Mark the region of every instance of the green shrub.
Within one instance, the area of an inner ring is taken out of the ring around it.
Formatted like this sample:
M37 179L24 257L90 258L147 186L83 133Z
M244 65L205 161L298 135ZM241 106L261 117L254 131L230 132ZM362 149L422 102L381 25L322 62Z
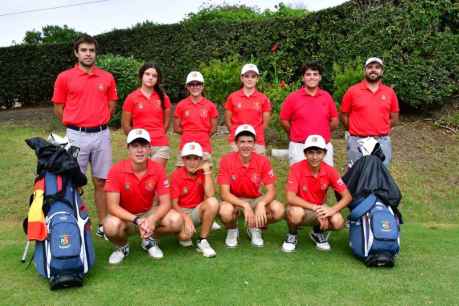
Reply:
M234 55L221 60L212 60L207 64L202 64L200 68L205 80L205 91L206 97L218 105L222 106L225 102L228 95L232 92L240 88L240 72L243 65L245 64L239 56Z
M117 105L116 111L110 122L111 126L119 127L121 123L121 113L122 105L128 94L139 86L139 81L137 76L138 70L143 63L140 61L131 57L126 57L109 54L102 55L97 58L97 65L101 68L113 74L117 84L117 91L119 99Z
M333 78L334 82L333 87L333 97L336 103L340 104L345 93L348 88L353 85L362 80L363 74L363 62L361 58L357 58L356 60L347 65L342 65L335 63L333 65Z

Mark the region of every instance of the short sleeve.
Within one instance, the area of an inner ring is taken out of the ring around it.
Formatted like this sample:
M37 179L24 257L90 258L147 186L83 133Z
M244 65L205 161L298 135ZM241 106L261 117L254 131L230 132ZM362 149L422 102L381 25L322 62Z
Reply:
M166 95L164 95L164 105L165 109L170 109L171 107L171 103L170 98Z
M287 189L287 191L292 192L293 192L296 194L298 193L299 187L299 182L296 176L296 172L292 166L289 171L286 185Z
M229 168L228 170L228 159L227 157L223 157L220 161L219 170L217 178L217 183L220 185L230 185L231 180Z
M329 100L328 106L329 104L329 113L330 119L338 117L338 114L335 102L332 97L332 96L327 93L328 97L329 97L328 102Z
M107 176L106 183L105 181L104 191L107 192L113 192L120 193L122 189L122 186L119 174L116 166L115 166L110 169L110 170Z
M281 106L280 115L279 115L281 120L290 120L291 115L292 111L291 106L291 102L290 102L292 98L291 95L293 94L289 94Z
M116 83L112 75L111 76L110 85L108 89L108 97L109 101L116 101L118 100L118 96L117 92Z
M210 117L213 118L217 118L219 114L218 113L218 112L217 108L213 102L211 102L210 113Z
M342 99L341 108L341 112L345 113L349 113L351 110L352 98L352 94L350 89L348 89L344 95Z
M398 99L395 93L396 92L392 92L391 107L391 111L392 113L399 112L399 104Z
M264 185L267 185L274 184L276 180L272 166L270 162L267 158L265 158L263 163L262 174L262 180Z
M179 102L176 107L174 113L174 117L180 119L182 118L182 112L183 106L182 102Z
M336 169L332 168L329 168L328 175L330 183L330 184L335 191L338 192L342 192L346 190L348 188L347 187L341 178L339 174Z
M133 109L135 104L134 99L132 96L132 94L130 94L125 100L125 102L123 104L122 110L126 112L132 113Z
M67 100L68 89L67 88L67 83L65 75L61 72L56 79L54 86L52 101L55 104L64 104Z
M174 171L170 178L170 189L171 199L178 199L180 194L180 187L179 180L177 180L177 171Z
M158 175L157 190L157 194L160 196L167 194L169 194L169 181L164 170L160 165L157 170Z
M233 98L232 100L233 95L231 95L233 94L229 95L224 105L225 110L227 110L231 112L233 112Z
M265 112L270 112L272 110L272 106L271 102L268 97L264 95L263 103L262 107L262 111Z

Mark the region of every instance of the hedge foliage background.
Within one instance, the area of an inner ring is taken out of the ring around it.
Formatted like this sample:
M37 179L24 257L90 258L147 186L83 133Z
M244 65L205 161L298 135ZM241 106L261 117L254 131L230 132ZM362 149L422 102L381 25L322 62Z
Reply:
M323 87L333 92L333 65L339 65L340 69L354 68L356 57L364 59L369 56L382 56L386 62L385 82L394 86L403 106L418 108L438 106L446 102L446 98L458 92L459 58L459 4L453 0L371 0L363 1L353 0L336 7L309 14L304 17L280 17L256 21L224 21L207 24L185 22L171 25L156 25L149 23L126 30L117 30L97 36L99 44L99 54L111 54L132 57L141 61L154 61L160 65L165 76L164 87L173 101L177 101L185 95L183 84L187 73L202 66L214 59L223 59L235 54L245 60L255 58L261 70L270 72L267 77L291 83L298 79L298 70L303 61L318 60L324 65ZM39 46L14 46L0 49L0 100L7 101L17 97L26 104L49 101L56 75L74 63L73 51L70 44L54 44Z

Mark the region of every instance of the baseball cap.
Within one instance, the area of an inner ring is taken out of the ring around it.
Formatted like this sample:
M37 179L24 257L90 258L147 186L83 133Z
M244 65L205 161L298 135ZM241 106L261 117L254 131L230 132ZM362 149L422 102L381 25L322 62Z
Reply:
M183 147L181 151L181 155L182 157L187 156L194 155L199 157L203 157L203 153L202 148L200 144L196 142L187 142Z
M241 71L241 75L243 75L247 72L252 71L256 73L258 75L259 75L259 71L256 65L254 64L248 63L249 64L245 64L242 68Z
M304 150L313 147L325 150L327 149L326 144L326 143L323 137L319 135L311 135L309 136L308 136L304 144Z
M138 129L132 129L128 134L126 143L129 144L138 139L142 139L150 143L151 141L149 133L144 129L136 128Z
M245 132L249 132L255 136L256 136L256 134L255 130L251 125L247 124L242 124L237 127L235 133L235 137L237 137L240 133Z
M383 60L377 57L371 57L367 59L365 63L365 67L372 63L378 63L382 66L384 66L383 61Z
M190 82L194 81L202 83L204 83L204 78L202 74L198 71L191 71L187 76L186 80L186 84L190 83Z

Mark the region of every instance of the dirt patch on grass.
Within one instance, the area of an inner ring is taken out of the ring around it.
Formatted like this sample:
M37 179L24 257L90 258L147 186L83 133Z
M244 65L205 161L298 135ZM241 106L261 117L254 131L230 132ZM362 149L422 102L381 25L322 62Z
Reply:
M41 126L44 124L48 124L55 119L54 118L53 108L49 106L44 107L22 108L17 109L0 111L0 122L8 124L16 124L22 126Z

